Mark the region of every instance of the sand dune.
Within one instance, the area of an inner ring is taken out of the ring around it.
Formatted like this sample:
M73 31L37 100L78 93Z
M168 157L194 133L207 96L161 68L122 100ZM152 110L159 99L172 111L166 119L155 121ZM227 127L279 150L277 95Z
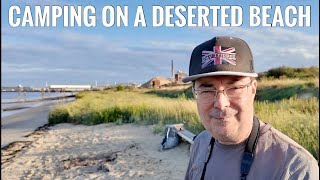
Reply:
M57 124L59 125L49 127L46 131L39 131L30 136L34 140L23 148L23 145L17 143L11 147L1 150L2 158L2 167L1 172L3 180L26 179L147 179L183 179L187 166L189 155L189 144L184 142L176 148L160 152L158 150L163 137L152 133L152 126L142 126L130 124L122 125L103 124L94 126L75 125L67 124Z

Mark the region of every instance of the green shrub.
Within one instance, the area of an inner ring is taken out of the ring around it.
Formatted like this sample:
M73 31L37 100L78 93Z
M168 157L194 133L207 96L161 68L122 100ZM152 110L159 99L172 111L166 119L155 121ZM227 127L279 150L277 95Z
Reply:
M117 91L121 91L125 90L125 87L122 85L118 85L116 88Z
M277 68L273 68L265 72L261 72L258 77L259 79L266 78L312 78L319 77L319 68L314 66L305 68L295 68L283 66Z
M75 98L78 99L80 99L84 97L86 93L87 92L80 92L76 94L75 93Z
M70 122L70 119L69 114L67 110L67 109L60 107L61 108L57 108L52 111L49 112L48 118L49 124L51 124L66 123Z

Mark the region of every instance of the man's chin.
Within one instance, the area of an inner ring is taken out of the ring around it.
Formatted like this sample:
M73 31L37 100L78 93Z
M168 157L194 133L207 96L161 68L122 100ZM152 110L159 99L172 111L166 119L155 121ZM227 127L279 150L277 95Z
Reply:
M230 118L225 117L223 118L213 118L209 119L210 129L216 130L220 134L228 134L229 131L231 126L232 126L233 119L232 118L234 117L228 117Z
M231 132L229 131L231 130L225 127L221 127L213 129L212 130L211 134L212 134L214 138L220 141L225 141L227 139Z

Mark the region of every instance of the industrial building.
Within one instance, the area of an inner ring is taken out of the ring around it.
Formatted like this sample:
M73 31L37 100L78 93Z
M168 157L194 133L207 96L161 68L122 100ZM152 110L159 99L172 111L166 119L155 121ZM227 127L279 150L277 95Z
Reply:
M92 86L90 85L49 85L48 87L48 91L55 92L72 92L77 91L75 92L82 91L91 90L92 88Z

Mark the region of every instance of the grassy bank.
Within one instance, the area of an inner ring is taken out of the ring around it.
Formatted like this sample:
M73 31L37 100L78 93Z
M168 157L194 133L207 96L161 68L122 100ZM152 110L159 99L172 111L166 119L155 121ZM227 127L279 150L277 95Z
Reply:
M259 101L276 101L284 99L297 98L306 99L310 97L315 97L319 99L319 78L299 79L298 78L294 79L287 79L283 78L285 79L262 79L258 81L258 88L256 98Z
M153 124L157 124L159 128L166 124L185 122L190 129L196 132L198 132L203 129L198 123L199 119L194 101L181 98L180 99L164 98L138 91L134 92L130 91L116 91L111 90L103 92L93 92L81 93L76 101L69 104L57 107L54 111L50 112L49 117L49 123L54 124L65 122L80 124L92 125L102 123L114 122L119 124L124 123Z
M112 89L100 92L86 92L77 94L77 100L67 105L59 106L49 114L49 123L54 124L65 122L92 125L102 123L114 122L119 124L124 123L155 124L155 132L162 132L164 124L184 123L187 129L197 134L204 129L200 121L197 111L196 104L192 97L190 86L178 89L140 90ZM255 107L256 113L261 120L270 124L290 137L306 148L318 161L319 141L318 143L319 135L319 104L319 100L316 94L319 90L319 84L318 79L298 80L284 79L278 81L265 79L258 82L259 86L257 96L259 99L255 103ZM314 97L304 99L299 97L306 93ZM292 88L289 94L287 88Z

